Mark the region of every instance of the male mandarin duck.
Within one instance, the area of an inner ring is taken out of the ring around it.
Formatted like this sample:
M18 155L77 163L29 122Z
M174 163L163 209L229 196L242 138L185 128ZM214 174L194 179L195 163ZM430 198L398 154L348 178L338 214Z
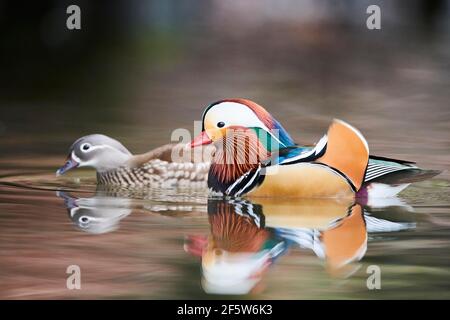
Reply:
M202 133L191 142L191 147L213 144L217 149L208 174L208 186L213 192L229 196L274 197L351 197L356 194L360 197L380 197L393 196L408 186L411 182L420 181L436 175L438 171L420 169L411 162L369 155L368 144L360 132L350 125L340 120L334 120L328 130L327 134L313 147L300 146L295 143L288 133L276 119L260 105L252 101L244 99L224 99L211 104L204 111L202 117Z
M79 167L94 167L97 172L97 179L99 184L132 187L164 187L177 186L204 187L210 165L209 161L214 148L201 150L202 156L207 161L198 163L193 163L191 150L184 144L168 144L143 154L134 155L117 140L101 134L91 134L83 137L75 141L70 148L66 163L57 171L57 175L61 175L72 169ZM178 161L173 161L175 154Z

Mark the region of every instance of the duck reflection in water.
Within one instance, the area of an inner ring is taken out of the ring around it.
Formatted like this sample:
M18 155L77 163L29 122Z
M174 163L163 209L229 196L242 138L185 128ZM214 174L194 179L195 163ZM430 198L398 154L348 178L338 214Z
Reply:
M133 190L121 187L113 188L98 187L93 196L87 197L77 197L66 192L57 190L56 195L63 199L70 218L78 229L85 232L95 234L101 234L118 230L120 221L135 211L153 212L166 215L184 214L191 211L202 212L206 211L204 198L198 197L190 190L189 196L181 194L176 190L167 190L160 192L145 189Z
M202 286L207 293L218 294L246 294L262 288L261 283L263 276L275 262L292 248L311 250L319 258L323 260L326 271L333 276L346 278L358 269L358 262L366 254L368 234L376 232L392 232L414 228L414 223L394 222L374 217L370 212L387 213L391 217L395 217L395 208L400 208L400 213L413 210L397 198L380 199L380 201L362 204L340 199L284 199L262 198L254 202L240 199L227 200L210 198L207 207L210 230L210 236L188 236L184 247L186 251L202 259ZM136 202L135 195L131 195L97 189L95 196L78 198L63 192L57 192L58 197L63 198L70 218L79 230L93 234L101 234L118 230L120 221L137 209L159 212L163 211L171 213L178 211L185 213L192 210L204 211L204 203L200 198L194 201L190 198L175 199L169 194L160 194L151 201Z
M202 275L202 286L207 293L218 294L246 294L250 292L257 292L264 274L272 264L291 248L295 247L313 251L317 257L324 261L325 269L330 275L338 277L347 277L354 273L359 267L356 262L362 259L367 250L368 233L398 231L413 228L413 223L393 222L376 218L365 212L361 204L335 199L305 199L301 200L264 198L253 203L247 200L225 200L209 199L208 204L208 212L211 231L210 236L188 236L184 249L191 254L201 257Z
M120 221L131 213L132 209L130 206L130 199L107 196L96 196L85 198L79 198L72 196L65 192L58 191L56 196L63 198L68 211L69 216L73 223L82 231L94 234L101 234L114 231L118 228Z

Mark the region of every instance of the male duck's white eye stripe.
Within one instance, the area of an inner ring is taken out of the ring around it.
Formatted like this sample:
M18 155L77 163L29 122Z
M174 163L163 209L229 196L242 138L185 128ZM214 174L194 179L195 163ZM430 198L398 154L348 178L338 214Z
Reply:
M238 102L230 101L223 101L207 107L202 116L202 120L203 126L207 125L215 126L220 122L224 122L226 126L239 126L249 128L261 128L268 132L274 140L280 141L258 116L253 110L246 105Z
M203 112L201 117L202 125L202 131L206 130L205 129L204 125L205 117L208 111L214 106L219 104L223 102L224 101L220 101L213 103L208 106Z

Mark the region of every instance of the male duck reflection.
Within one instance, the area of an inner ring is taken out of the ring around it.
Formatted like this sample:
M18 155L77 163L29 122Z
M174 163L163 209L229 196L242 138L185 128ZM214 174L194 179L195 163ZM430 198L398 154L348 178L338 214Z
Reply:
M388 197L397 194L412 182L424 180L440 172L429 170L423 170L417 167L411 162L370 156L367 143L362 135L354 128L345 122L337 120L333 121L327 133L314 147L300 146L296 144L277 120L261 106L249 100L241 99L229 99L216 102L207 107L202 116L203 133L191 143L191 147L210 144L201 150L201 163L193 162L194 157L181 145L167 145L141 155L133 155L118 141L103 135L90 135L78 139L70 148L66 164L57 171L58 176L76 167L92 167L96 169L99 184L118 185L136 187L157 187L176 186L199 187L207 185L214 192L232 196L265 196L320 197L353 196ZM173 159L174 154L179 156L182 152L180 159ZM215 149L215 153L210 167L211 156Z
M336 199L280 200L265 198L255 203L244 200L209 200L208 209L211 232L210 237L196 236L189 236L185 244L185 251L202 258L202 286L207 293L220 294L244 294L257 291L263 275L272 264L290 248L296 247L313 251L317 257L324 260L327 272L333 276L345 278L356 272L359 266L356 262L363 258L367 248L368 232L387 232L404 230L415 227L413 223L393 222L376 218L363 212L361 205Z

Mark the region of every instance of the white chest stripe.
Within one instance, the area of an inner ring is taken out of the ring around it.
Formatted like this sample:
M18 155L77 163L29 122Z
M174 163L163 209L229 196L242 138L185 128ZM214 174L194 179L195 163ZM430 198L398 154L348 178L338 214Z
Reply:
M259 173L261 169L261 165L259 165L258 169L256 171L253 175L249 182L240 190L236 193L236 196L239 196L253 183L257 176L259 176Z

